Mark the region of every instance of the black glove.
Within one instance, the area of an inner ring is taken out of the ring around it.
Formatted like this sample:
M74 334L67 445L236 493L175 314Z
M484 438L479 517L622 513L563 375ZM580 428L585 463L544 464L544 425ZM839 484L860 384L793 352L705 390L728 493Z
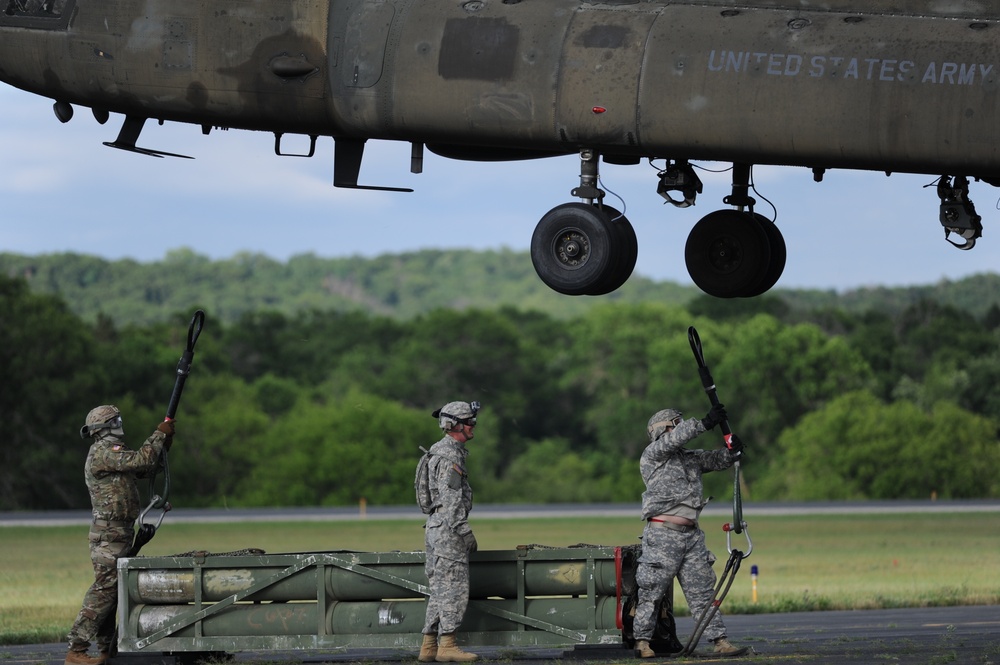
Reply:
M467 548L467 552L471 553L478 551L478 544L474 535L470 530L470 532L462 536L462 538Z
M702 419L702 423L707 430L711 430L716 426L727 420L727 414L723 404L719 403L713 405L706 417Z
M735 461L742 459L744 447L743 443L737 435L732 434L728 448L729 448L731 458Z

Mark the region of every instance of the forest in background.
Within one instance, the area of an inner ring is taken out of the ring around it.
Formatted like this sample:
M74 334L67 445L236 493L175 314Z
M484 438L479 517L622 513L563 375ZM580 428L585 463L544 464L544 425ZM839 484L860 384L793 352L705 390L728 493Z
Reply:
M199 303L218 321L233 323L245 314L266 310L291 315L312 310L356 311L403 320L438 309L494 309L505 306L540 311L562 320L578 316L597 305L611 303L681 305L722 318L767 312L785 318L798 312L808 313L826 309L858 314L874 310L895 316L924 299L948 305L981 319L990 314L1000 319L1000 274L983 274L959 280L898 288L870 287L846 291L774 289L761 298L721 300L706 296L695 287L655 281L636 274L619 290L601 297L567 297L551 291L537 278L527 252L428 250L370 258L322 258L306 253L281 262L259 254L244 253L225 260L212 260L186 248L169 251L162 261L109 260L81 254L51 254L28 256L0 252L0 275L25 278L33 292L60 295L74 312L91 324L102 314L119 325L156 323Z
M869 289L845 293L774 290L760 299L721 301L680 286L636 278L609 298L571 298L547 292L516 252L427 252L370 259L327 260L307 255L282 263L254 255L213 262L183 250L151 265L68 254L30 257L0 254L0 417L6 426L6 444L0 451L0 510L78 508L88 505L82 470L88 444L77 435L87 410L104 402L122 408L128 442L137 447L162 418L192 313L200 307L208 314L179 412L175 446L170 454L171 500L177 506L254 506L411 504L413 472L420 450L441 437L430 411L448 401L478 399L484 404L469 460L477 502L638 502L643 488L636 461L648 440L644 428L653 411L669 406L701 418L709 407L687 339L688 326L696 326L734 428L746 442L745 501L1000 497L1000 398L989 388L1000 383L999 290L995 274L906 289ZM706 493L728 497L731 475L711 474ZM719 436L708 433L691 446L720 446Z

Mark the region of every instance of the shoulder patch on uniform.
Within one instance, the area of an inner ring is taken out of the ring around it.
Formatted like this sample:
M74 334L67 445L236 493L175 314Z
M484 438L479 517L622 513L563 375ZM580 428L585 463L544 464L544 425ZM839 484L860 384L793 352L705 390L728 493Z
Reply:
M113 451L118 452L122 450L123 446L120 444L115 444L111 447Z

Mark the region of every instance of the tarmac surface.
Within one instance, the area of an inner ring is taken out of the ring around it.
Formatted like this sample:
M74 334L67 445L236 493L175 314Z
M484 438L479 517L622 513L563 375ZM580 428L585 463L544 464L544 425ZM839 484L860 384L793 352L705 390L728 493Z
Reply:
M1000 606L968 606L960 607L740 615L725 615L730 641L739 647L750 647L750 653L739 658L718 658L707 654L707 644L702 643L695 657L655 657L642 663L684 663L723 662L825 665L860 663L875 665L938 665L953 664L1000 665ZM171 521L182 522L317 520L322 521L423 518L413 507L360 509L178 510L170 512ZM960 511L1000 513L1000 500L977 501L924 501L787 504L753 504L753 514L884 513L900 512L941 513ZM492 647L480 648L462 646L481 655L481 660L510 664L553 665L565 661L608 664L618 662L639 663L630 650L611 647L580 647L567 649ZM240 652L234 658L237 663L280 663L286 665L321 663L416 663L417 650L351 649L346 651ZM476 506L477 516L500 518L582 515L635 516L636 506L608 505L571 506ZM67 646L60 644L0 646L0 665L63 665ZM89 523L90 511L57 511L49 512L0 512L0 526L57 526ZM120 654L109 665L188 665L173 656ZM692 628L690 617L681 617L677 621L678 636L683 644ZM715 505L707 511L725 515L729 508Z
M961 607L746 615L727 615L725 619L731 641L737 646L750 647L750 654L737 658L718 658L708 653L705 643L692 657L655 657L642 663L725 662L824 665L854 663L895 665L1000 664L1000 606L965 606ZM578 647L574 649L492 647L481 649L465 646L486 661L540 665L565 661L602 663L637 662L630 650L611 647ZM234 655L236 663L377 663L416 662L416 650L354 649L336 652L242 652ZM0 647L0 662L4 665L62 665L66 651L64 643ZM173 665L178 659L157 655L119 654L110 665ZM684 642L691 627L690 618L679 618L678 637Z

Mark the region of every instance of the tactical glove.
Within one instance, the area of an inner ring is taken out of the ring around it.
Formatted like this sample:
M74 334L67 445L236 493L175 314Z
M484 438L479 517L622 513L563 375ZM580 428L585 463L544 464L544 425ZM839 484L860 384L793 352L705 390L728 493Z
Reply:
M158 424L156 429L164 434L168 437L172 437L175 432L175 428L173 420L168 420Z
M741 460L743 456L744 444L738 436L734 434L731 436L729 448L731 458L735 461Z
M727 414L723 404L719 403L720 404L714 404L711 409L702 422L706 430L710 430L724 421L727 420Z
M478 544L476 538L471 531L462 536L463 541L466 546L468 552L471 553L478 551Z

